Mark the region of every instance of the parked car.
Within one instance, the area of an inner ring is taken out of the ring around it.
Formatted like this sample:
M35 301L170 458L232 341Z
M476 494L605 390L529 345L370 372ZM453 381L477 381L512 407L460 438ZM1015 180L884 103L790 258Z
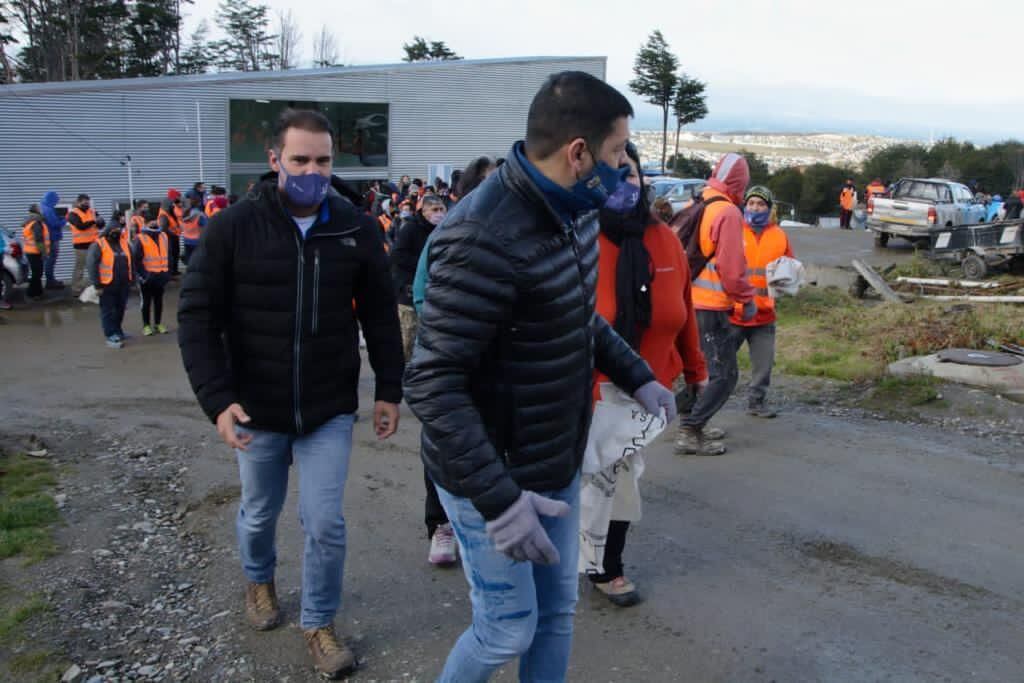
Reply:
M980 223L984 220L986 207L975 200L973 193L963 184L950 180L934 178L904 178L896 183L890 197L873 197L867 201L867 227L875 233L875 245L881 247L886 246L891 236L901 237L909 241L926 245L933 230Z
M648 198L651 206L656 199L664 197L670 202L674 213L680 211L691 201L702 193L707 181L700 179L687 179L662 176L648 179Z
M14 287L25 282L27 275L27 269L25 264L22 246L19 240L13 233L0 229L0 255L2 255L2 263L0 263L0 308L8 308L10 303Z

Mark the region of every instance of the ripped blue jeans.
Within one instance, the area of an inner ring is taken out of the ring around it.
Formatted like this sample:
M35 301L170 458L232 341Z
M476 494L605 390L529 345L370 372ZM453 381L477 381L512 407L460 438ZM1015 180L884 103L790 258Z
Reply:
M579 475L568 487L543 495L569 503L572 512L564 518L541 517L542 524L561 557L560 563L552 566L535 565L529 562L515 562L496 550L485 529L485 520L468 499L456 497L437 486L439 496L457 537L465 574L469 583L473 614L473 624L461 635L448 657L439 682L466 683L487 681L498 668L519 656L519 681L558 682L566 680L573 630L573 620L578 594Z

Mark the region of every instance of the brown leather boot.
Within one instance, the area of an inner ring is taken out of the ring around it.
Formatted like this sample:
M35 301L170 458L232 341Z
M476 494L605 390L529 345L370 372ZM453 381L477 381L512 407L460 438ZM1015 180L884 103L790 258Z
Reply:
M303 631L310 654L313 658L315 667L320 674L327 678L336 679L351 672L355 667L355 656L345 644L338 641L333 625Z
M268 583L248 583L246 590L246 617L251 627L259 631L265 631L275 628L280 622L281 617L274 582Z

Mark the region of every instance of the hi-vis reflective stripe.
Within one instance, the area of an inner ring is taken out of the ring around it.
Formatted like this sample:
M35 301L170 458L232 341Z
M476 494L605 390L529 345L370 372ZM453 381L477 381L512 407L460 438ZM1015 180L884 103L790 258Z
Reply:
M720 282L714 282L700 278L693 281L693 285L699 287L714 291L724 292L724 289Z

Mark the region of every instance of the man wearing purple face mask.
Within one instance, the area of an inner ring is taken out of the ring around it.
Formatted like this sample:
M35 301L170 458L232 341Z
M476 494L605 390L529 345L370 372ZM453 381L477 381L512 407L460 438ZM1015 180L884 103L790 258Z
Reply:
M363 331L376 383L374 426L378 439L387 439L397 430L403 363L399 326L384 245L376 221L337 193L329 193L335 134L328 120L317 111L285 110L274 126L268 158L271 169L243 200L219 212L211 220L191 258L182 289L179 316L179 342L185 367L197 399L225 442L235 450L241 479L241 499L236 525L243 570L247 580L245 610L250 625L257 630L271 629L281 622L274 581L276 558L274 537L277 518L285 500L290 465L294 462L299 480L299 514L305 536L300 623L317 670L329 677L339 677L354 668L355 656L335 635L333 622L340 603L346 536L342 505L356 414L360 363L358 328Z

